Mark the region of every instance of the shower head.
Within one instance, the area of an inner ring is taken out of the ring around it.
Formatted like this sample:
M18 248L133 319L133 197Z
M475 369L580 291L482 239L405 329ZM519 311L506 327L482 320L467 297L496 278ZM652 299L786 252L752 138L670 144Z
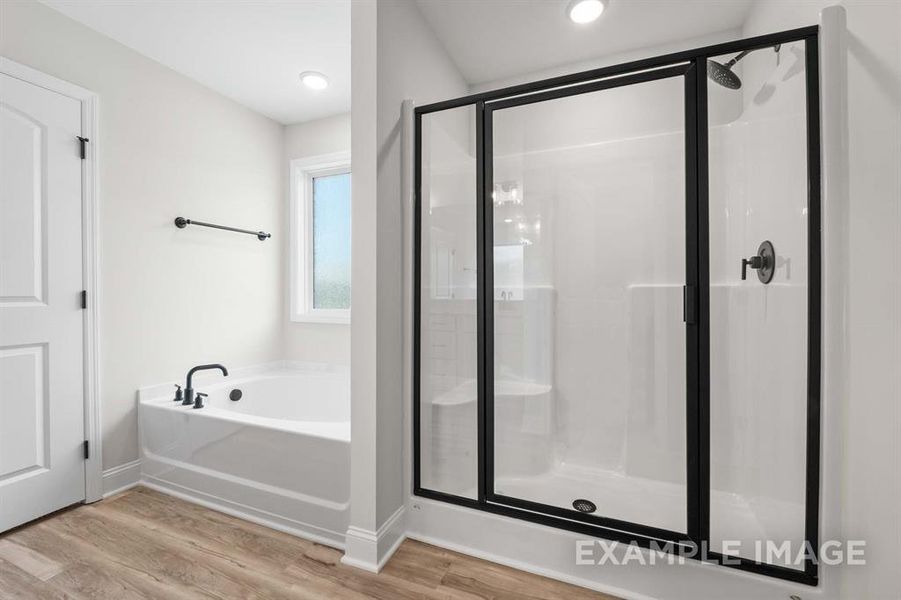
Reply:
M739 89L742 84L741 79L732 71L732 67L754 49L749 50L744 50L724 64L708 59L707 62L707 73L709 78L715 82L729 89ZM773 48L775 52L779 52L781 45L775 45Z
M707 64L707 75L713 81L729 89L739 89L741 86L741 80L731 69L731 65L735 63L731 61L725 65L713 60L708 59Z

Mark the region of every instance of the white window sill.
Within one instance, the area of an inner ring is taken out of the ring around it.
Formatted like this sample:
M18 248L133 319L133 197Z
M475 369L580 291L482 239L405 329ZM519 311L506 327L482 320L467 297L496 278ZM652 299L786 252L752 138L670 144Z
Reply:
M307 313L305 314L296 314L291 316L290 321L298 323L311 323L334 324L350 325L350 315L332 314L323 314Z

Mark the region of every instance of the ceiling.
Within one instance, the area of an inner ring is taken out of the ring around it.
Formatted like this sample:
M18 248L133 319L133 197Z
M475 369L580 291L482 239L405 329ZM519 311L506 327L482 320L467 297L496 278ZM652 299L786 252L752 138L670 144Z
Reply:
M417 0L419 8L468 83L477 84L508 78L561 65L712 34L739 27L743 24L753 0L610 0L599 20L586 25L577 25L569 20L566 10L570 0Z
M41 0L44 4L162 64L201 83L251 109L284 124L296 123L350 111L350 0L305 0L301 2L254 0L180 0L176 2L144 0ZM308 89L299 82L299 73L308 70L321 71L331 80L328 88L319 92Z

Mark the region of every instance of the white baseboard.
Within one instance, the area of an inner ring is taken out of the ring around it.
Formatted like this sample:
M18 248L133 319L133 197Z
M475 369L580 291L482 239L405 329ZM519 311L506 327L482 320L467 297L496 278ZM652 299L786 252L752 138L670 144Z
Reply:
M140 481L141 477L141 463L140 458L127 463L102 471L102 481L103 499L126 490L137 485Z
M401 505L376 532L353 526L349 527L346 534L345 553L341 560L343 564L375 573L379 573L406 537L405 517L405 507Z

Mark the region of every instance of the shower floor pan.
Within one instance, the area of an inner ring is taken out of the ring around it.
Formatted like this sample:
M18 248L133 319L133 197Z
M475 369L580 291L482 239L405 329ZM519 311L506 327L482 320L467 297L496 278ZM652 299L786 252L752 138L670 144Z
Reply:
M562 464L547 472L535 476L498 477L495 482L495 494L572 510L574 500L588 500L597 506L596 515L681 532L687 531L685 496L685 485L624 475L617 472ZM758 541L793 542L803 540L804 505L770 498L755 498L713 489L710 497L711 531L711 550L720 551L723 541L739 541L742 555L752 557L751 552Z
M612 471L565 465L561 465L540 475L509 477L498 477L495 482L495 493L501 495L572 510L575 499L587 499L598 507L594 514L630 522L639 523L673 531L686 531L685 489L683 485L627 476Z

